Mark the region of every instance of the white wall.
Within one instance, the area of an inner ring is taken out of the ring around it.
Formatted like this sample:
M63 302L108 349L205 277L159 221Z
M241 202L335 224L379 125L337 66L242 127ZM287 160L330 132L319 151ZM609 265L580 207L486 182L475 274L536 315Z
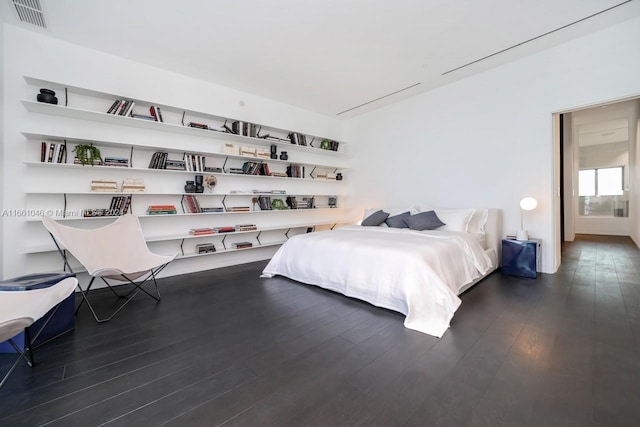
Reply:
M378 206L400 206L422 203L438 206L482 206L502 208L505 233L513 233L519 225L518 201L525 196L533 196L539 201L538 208L527 215L526 226L532 236L543 239L542 272L556 272L558 259L554 221L559 208L558 183L554 182L554 153L552 113L569 111L584 106L640 94L640 57L637 52L640 35L640 18L636 18L584 37L353 119L349 121L348 139L355 142L352 163L355 171L354 205L359 208Z
M27 112L21 103L22 99L34 100L37 89L28 86L23 75L75 86L226 117L255 122L265 125L343 140L343 123L335 119L241 92L75 45L5 24L3 28L4 71L2 75L4 118L2 169L6 181L3 187L2 202L4 209L22 209L27 202L24 188L40 184L43 189L65 191L54 186L59 180L54 171L28 167L22 163L27 157L28 144L21 132L29 132L121 141L131 138L142 143L152 144L156 139L179 146L183 139L185 144L208 143L205 138L195 137L58 117ZM16 217L6 216L1 219L4 229L1 277L11 277L34 271L48 271L38 261L38 256L23 254L25 245L36 244L35 240L49 239L40 224L30 224ZM274 253L275 247L189 259L172 263L166 274L173 274L268 258ZM208 224L212 226L251 222L258 222L259 226L279 226L278 221L292 221L277 215L264 215L260 218L216 216L211 221L226 221L225 224ZM245 183L249 190L257 182L249 178ZM176 232L184 232L191 227L185 224ZM65 173L65 180L74 180L69 175L82 172ZM62 104L65 94L57 93ZM34 174L39 174L38 182L34 182ZM297 221L307 221L299 215ZM153 223L161 224L164 219Z

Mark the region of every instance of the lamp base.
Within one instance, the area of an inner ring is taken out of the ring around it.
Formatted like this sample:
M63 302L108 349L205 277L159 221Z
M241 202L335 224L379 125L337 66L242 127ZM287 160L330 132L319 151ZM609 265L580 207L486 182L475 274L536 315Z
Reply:
M516 240L520 241L524 241L529 240L528 232L525 230L518 230L516 234Z

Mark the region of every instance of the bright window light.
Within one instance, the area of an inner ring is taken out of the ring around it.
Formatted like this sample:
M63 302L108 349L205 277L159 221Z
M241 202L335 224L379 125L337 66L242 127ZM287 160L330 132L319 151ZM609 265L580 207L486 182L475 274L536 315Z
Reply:
M579 196L596 196L596 184L595 175L596 171L593 169L586 170L579 170Z
M622 167L616 167L614 168L605 168L597 170L597 181L598 194L599 196L622 195L623 193L623 182Z

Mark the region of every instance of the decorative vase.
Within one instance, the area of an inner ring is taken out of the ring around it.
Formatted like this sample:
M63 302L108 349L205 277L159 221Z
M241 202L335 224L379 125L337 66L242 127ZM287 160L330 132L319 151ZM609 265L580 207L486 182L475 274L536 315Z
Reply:
M288 155L286 151L282 151L280 154L280 159L283 160L288 160Z
M344 178L343 177L342 173L337 173L336 176L336 180L340 181Z
M57 104L58 100L55 96L55 92L49 89L42 88L37 96L37 101L40 102L53 104Z
M186 193L195 193L196 191L196 186L194 182L195 181L186 181L186 184L184 188Z
M195 192L198 193L203 193L204 191L203 179L203 175L195 175Z

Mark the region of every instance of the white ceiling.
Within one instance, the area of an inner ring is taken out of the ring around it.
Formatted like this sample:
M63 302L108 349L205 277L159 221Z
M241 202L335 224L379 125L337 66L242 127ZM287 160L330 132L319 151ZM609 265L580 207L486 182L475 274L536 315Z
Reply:
M48 28L44 33L57 38L321 113L349 117L416 94L564 42L640 14L639 1L611 0L310 0L120 0L97 1L76 0L40 0ZM19 23L11 0L3 0L2 21L38 30L35 26ZM340 113L410 86L407 90L345 113ZM451 73L443 73L500 51L508 50Z

